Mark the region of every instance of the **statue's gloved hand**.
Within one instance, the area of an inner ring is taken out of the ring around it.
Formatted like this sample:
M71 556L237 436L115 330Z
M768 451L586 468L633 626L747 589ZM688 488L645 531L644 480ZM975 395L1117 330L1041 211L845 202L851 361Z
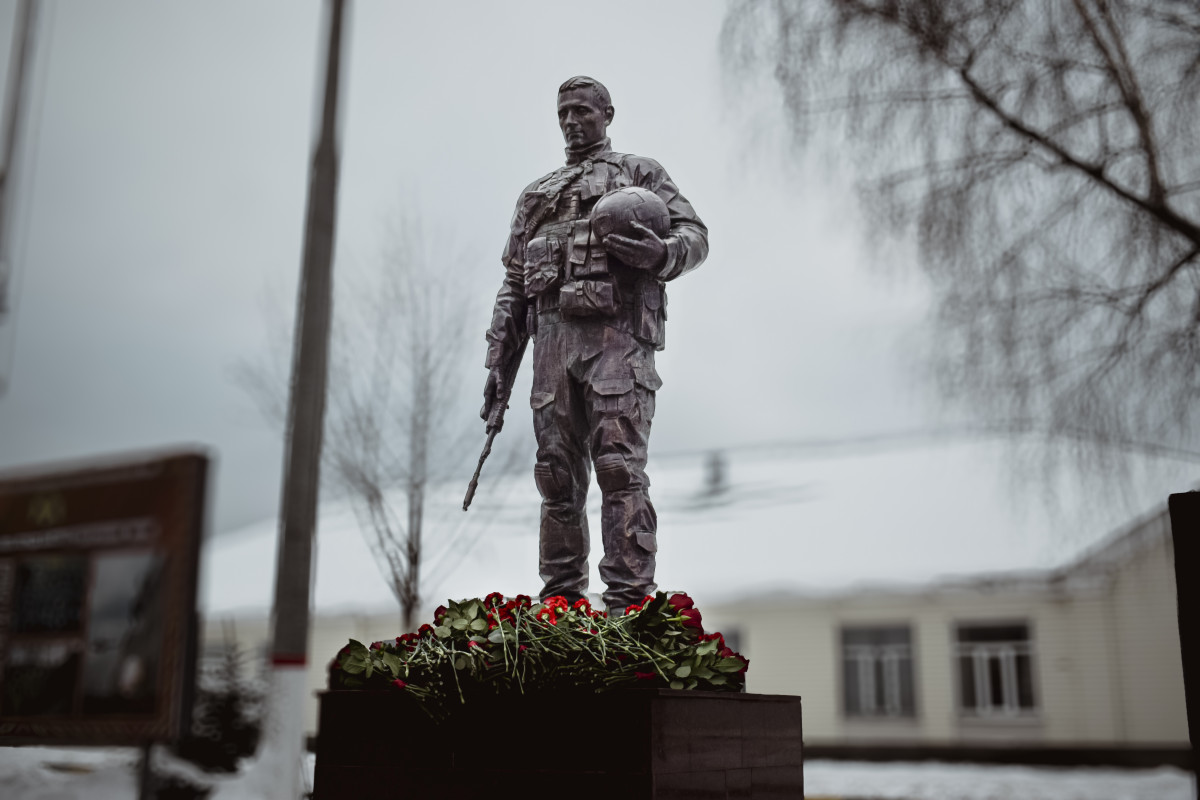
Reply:
M647 227L633 220L631 224L638 234L638 238L632 238L610 233L603 241L605 251L626 265L635 269L652 270L660 269L665 265L667 254L666 242Z
M499 366L490 367L484 390L484 403L480 413L481 418L487 422L492 412L494 404L505 394L505 378L504 369Z

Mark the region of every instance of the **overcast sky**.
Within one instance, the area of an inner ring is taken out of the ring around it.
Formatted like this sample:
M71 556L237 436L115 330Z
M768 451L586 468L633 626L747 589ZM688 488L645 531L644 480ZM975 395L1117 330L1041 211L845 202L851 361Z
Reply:
M663 164L710 228L712 252L704 266L669 286L670 313L652 451L664 453L766 441L866 435L949 424L915 376L912 354L922 345L928 298L904 242L882 251L869 249L847 177L791 154L770 84L732 83L722 72L717 45L723 2L371 2L356 0L349 20L336 271L371 269L388 245L389 219L411 206L447 237L447 252L465 247L480 255L461 277L464 301L479 304L476 396L483 385L483 333L502 273L498 258L519 189L563 162L555 114L555 89L569 75L590 74L609 86L617 112L610 133L615 150L652 156ZM0 371L11 385L0 401L0 468L187 442L205 444L217 458L212 529L222 533L277 513L282 439L229 374L239 359L268 351L264 303L291 309L299 266L323 8L317 0L231 0L189 4L126 0L45 0L19 203L15 314L0 329ZM990 459L979 462L979 491L1004 491L1004 465ZM0 4L0 42L10 42L14 1ZM1180 468L1168 492L1183 489L1191 470Z

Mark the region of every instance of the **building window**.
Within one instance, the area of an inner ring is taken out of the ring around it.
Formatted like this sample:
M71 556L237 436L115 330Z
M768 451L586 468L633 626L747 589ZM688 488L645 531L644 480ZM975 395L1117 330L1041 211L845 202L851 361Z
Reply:
M915 714L913 665L910 628L906 626L847 627L842 629L843 687L844 709L846 716L858 718L896 718L911 717Z
M1031 714L1036 708L1033 686L1033 652L1028 624L971 624L958 625L956 645L960 692L960 703L963 714L982 717L1014 717Z

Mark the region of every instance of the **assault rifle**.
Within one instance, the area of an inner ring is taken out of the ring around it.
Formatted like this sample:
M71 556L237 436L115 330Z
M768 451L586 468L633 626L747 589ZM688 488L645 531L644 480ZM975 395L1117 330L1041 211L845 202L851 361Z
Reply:
M476 468L468 486L463 505L463 510L467 511L474 497L482 468L491 451L494 439L503 427L505 413L508 406L516 376L523 358L529 339L525 337L512 357L505 375L504 384L496 393L486 424L487 439Z

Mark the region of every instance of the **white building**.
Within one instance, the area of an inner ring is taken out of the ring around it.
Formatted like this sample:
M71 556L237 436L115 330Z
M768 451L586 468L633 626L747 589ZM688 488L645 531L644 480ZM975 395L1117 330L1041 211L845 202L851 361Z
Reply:
M730 603L705 612L712 627L734 629L751 659L749 688L755 692L799 694L804 698L805 739L810 745L895 744L959 745L1003 741L1027 744L1186 747L1189 743L1178 632L1169 518L1165 509L1118 533L1060 569L947 580L916 589L876 589L819 595L773 594Z

